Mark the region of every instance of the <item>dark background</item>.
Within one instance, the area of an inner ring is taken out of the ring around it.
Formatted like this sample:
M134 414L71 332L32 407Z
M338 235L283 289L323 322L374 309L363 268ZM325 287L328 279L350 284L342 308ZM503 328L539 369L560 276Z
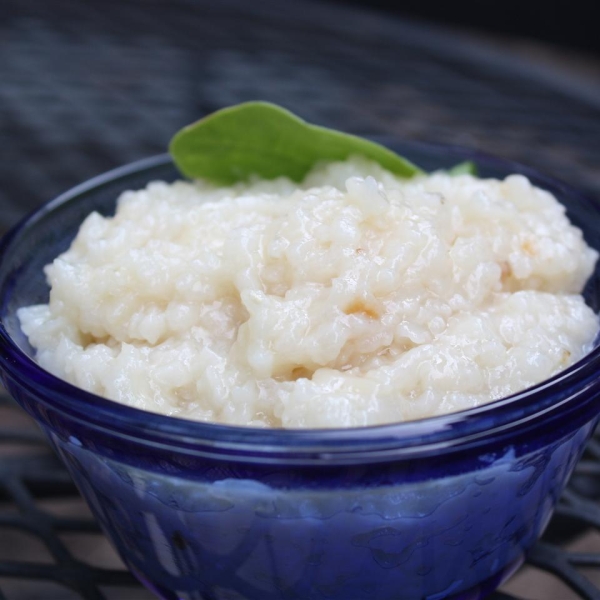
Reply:
M407 16L452 26L458 26L496 35L507 35L543 41L600 55L600 38L598 12L598 4L592 0L576 0L572 2L515 0L469 0L441 1L405 0L401 1L379 0L328 0L340 4L353 4L374 8L401 16Z

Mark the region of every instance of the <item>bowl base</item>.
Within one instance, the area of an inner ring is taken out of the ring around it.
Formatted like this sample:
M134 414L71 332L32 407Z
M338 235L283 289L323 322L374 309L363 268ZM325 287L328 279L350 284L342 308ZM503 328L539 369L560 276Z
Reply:
M520 557L490 577L469 590L461 592L459 594L446 597L431 597L426 600L482 600L486 598L506 581L520 568L524 561L524 556Z
M490 577L469 590L461 592L457 594L448 596L442 595L429 595L419 600L483 600L513 575L517 571L524 561L524 557L522 556ZM206 593L198 592L188 592L185 596L181 597L175 592L166 589L159 584L154 583L150 581L134 569L131 569L132 574L148 589L162 600L261 600L256 598L247 598L241 594L233 596L228 592L226 598L220 595L215 595L210 592ZM284 596L280 600L285 600Z

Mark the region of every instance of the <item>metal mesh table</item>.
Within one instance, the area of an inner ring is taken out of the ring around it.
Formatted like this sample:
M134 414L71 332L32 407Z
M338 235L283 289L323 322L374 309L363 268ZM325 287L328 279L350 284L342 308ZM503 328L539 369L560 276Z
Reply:
M261 2L259 6L237 1L154 0L150 3L109 0L97 5L63 0L2 0L0 27L0 232L6 229L30 209L76 183L112 167L165 150L170 137L180 126L224 105L257 98L278 102L312 121L358 133L385 134L472 146L533 165L600 197L600 88L593 82L568 85L571 80L517 59L472 38L375 13L326 4ZM103 537L62 467L47 447L36 427L4 396L0 401L0 600L99 598L131 600L151 597L133 580ZM549 599L551 589L555 598L600 598L600 451L600 442L592 442L544 538L531 553L528 564L494 598Z

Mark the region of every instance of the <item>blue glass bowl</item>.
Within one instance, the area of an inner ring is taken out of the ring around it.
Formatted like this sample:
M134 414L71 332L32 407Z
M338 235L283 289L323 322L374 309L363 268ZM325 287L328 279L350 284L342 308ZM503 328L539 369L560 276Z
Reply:
M151 179L173 180L178 176L168 157L162 156L128 166L91 180L42 207L10 233L0 244L0 370L5 387L42 427L103 528L132 572L163 599L232 600L327 600L476 599L484 597L516 569L547 524L563 488L597 422L600 411L600 348L552 379L516 395L479 408L415 422L363 428L320 430L263 430L186 421L139 411L87 393L45 372L32 360L33 353L14 316L18 307L46 301L49 292L41 268L68 247L84 217L93 210L110 215L121 190L142 188ZM600 206L565 186L525 167L462 149L387 140L388 145L427 169L446 167L466 159L475 160L482 176L499 176L518 171L556 195L567 207L571 220L583 229L588 243L600 250ZM584 291L588 302L597 312L600 305L599 269Z

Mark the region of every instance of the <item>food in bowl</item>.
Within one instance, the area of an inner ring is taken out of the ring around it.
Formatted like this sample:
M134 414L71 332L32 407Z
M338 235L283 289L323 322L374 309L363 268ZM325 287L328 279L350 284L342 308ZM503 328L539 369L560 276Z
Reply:
M98 395L142 409L190 419L260 427L311 428L365 426L424 418L479 406L537 384L579 360L590 350L598 328L597 317L580 294L599 256L566 217L564 208L551 194L532 185L524 175L510 175L502 180L441 172L402 177L356 155L346 160L315 165L298 184L285 177L219 186L203 181L152 182L144 189L121 194L115 216L103 217L94 212L85 220L70 248L45 268L51 290L49 303L20 309L18 316L41 365L57 376Z
M545 527L562 490L600 415L600 351L598 347L550 380L507 398L464 411L409 422L349 429L296 429L240 427L169 417L107 400L55 377L32 360L34 351L21 331L16 309L46 301L48 288L41 268L67 249L85 216L95 209L105 216L114 211L114 199L125 190L144 188L151 181L172 181L179 176L168 157L159 157L108 173L75 189L42 208L0 242L0 375L10 393L40 424L129 569L160 597L169 600L416 600L480 600L513 572ZM474 158L484 178L502 179L518 171L559 199L595 250L600 248L600 206L596 203L530 169L466 150L390 140L385 144L431 171ZM583 293L596 312L600 304L600 271L596 269Z

